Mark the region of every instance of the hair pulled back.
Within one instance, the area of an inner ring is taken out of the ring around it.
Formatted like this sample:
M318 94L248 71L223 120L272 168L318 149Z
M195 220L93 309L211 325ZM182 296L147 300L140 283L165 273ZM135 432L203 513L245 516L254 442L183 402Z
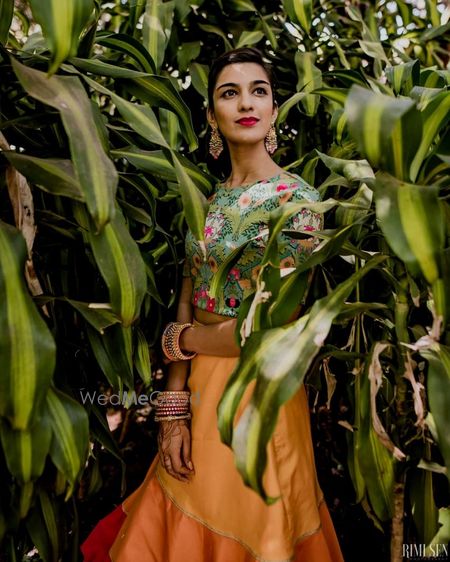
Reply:
M276 81L271 65L264 61L261 51L253 47L242 47L225 52L214 60L210 68L208 79L208 105L211 110L214 110L214 100L213 95L218 77L223 68L230 64L250 62L260 65L266 73L271 86L274 103L276 105L275 96L275 92L277 88Z

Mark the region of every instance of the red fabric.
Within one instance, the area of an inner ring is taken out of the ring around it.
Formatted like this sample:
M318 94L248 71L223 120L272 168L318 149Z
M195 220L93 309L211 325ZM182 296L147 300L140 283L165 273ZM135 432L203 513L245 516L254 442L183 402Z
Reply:
M87 539L81 546L81 551L84 557L84 562L112 562L108 553L126 517L122 509L122 505L120 505L105 517L99 521Z
M149 508L148 519L145 523L148 530L141 538L141 543L136 545L136 552L113 559L119 562L123 560L133 562L184 562L189 551L189 562L256 562L255 557L242 545L238 541L215 532L199 522L183 513L164 493L155 477L149 483L152 493L152 504ZM321 529L309 536L303 538L296 544L292 562L344 562L326 504L323 501L320 507ZM108 553L127 516L120 505L98 523L81 547L85 562L113 562Z

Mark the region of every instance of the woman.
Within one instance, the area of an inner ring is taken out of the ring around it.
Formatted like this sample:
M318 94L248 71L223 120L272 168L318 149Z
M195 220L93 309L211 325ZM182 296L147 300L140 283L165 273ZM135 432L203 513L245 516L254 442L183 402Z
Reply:
M160 422L157 454L142 485L113 512L100 522L82 546L86 562L182 562L252 562L256 561L343 562L341 552L316 474L310 432L308 404L304 386L281 408L275 429L267 448L267 465L263 481L267 495L282 497L269 507L251 488L245 486L234 462L233 452L221 442L217 426L217 406L226 384L238 361L240 349L235 340L236 318L241 301L253 291L267 236L265 232L269 212L288 200L319 200L318 192L306 184L298 175L285 172L270 158L276 147L275 121L278 109L273 96L274 84L271 69L255 48L243 48L227 52L214 61L209 74L207 119L212 129L210 152L217 160L224 148L228 149L232 170L227 180L218 186L211 198L205 229L206 259L190 231L186 238L186 258L176 323L170 323L164 332L162 342L165 353L171 360L167 385L158 402L156 419ZM280 234L280 266L287 272L310 254L316 243L314 238L298 240ZM208 294L209 282L222 261L234 248L253 238L229 273L222 293L214 299ZM321 228L322 216L304 209L288 221L287 229L310 231ZM236 415L237 421L251 395L251 385L245 392Z

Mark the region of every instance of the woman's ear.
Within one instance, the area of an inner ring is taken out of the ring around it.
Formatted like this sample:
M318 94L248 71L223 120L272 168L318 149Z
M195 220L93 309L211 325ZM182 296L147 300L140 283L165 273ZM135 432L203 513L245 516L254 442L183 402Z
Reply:
M272 115L272 120L274 123L278 115L278 104L275 100Z
M213 127L213 125L216 126L216 122L214 117L214 113L208 106L207 111L207 120L210 126Z

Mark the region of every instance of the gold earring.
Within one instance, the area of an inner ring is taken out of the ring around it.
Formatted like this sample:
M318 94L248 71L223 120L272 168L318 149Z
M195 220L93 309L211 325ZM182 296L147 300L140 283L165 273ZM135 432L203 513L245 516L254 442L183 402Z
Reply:
M273 154L276 151L277 147L277 137L275 127L274 125L275 121L273 121L269 130L265 138L265 147L269 154Z
M212 130L209 145L209 150L210 154L215 158L213 159L218 159L218 158L223 150L223 143L217 127L211 126Z

